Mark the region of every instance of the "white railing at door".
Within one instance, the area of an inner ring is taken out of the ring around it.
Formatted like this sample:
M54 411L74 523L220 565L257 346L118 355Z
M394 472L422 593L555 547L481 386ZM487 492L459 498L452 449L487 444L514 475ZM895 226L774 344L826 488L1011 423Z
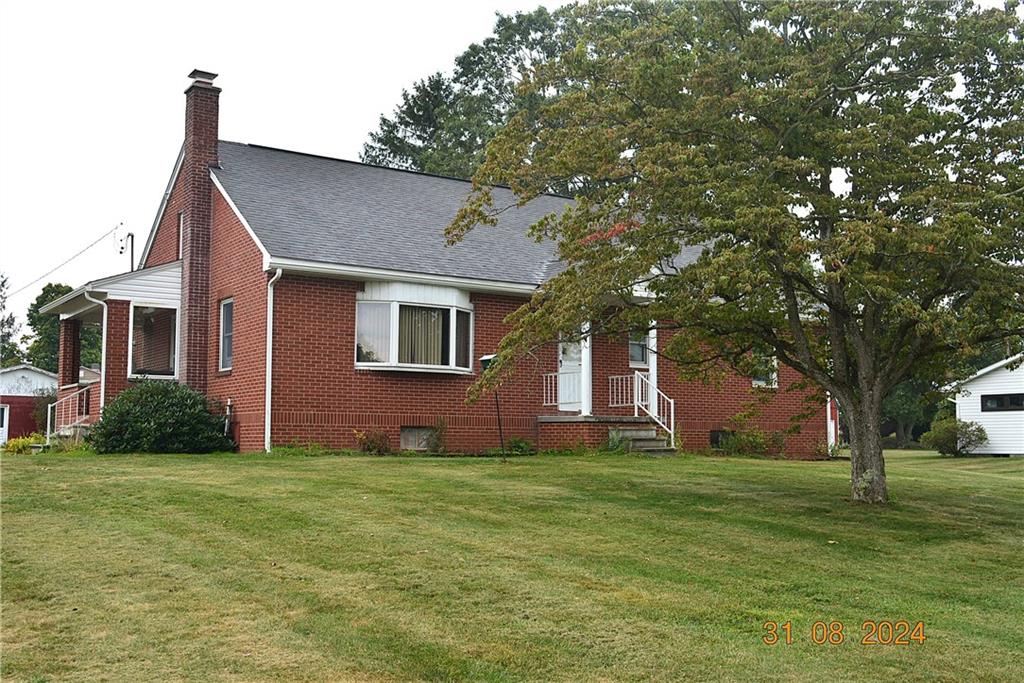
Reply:
M634 377L634 373L629 375L613 376L609 376L609 407L623 407L632 406L635 400ZM646 404L647 396L646 391L641 398ZM641 375L648 377L648 373L640 372Z
M669 434L669 442L671 447L675 446L674 438L675 430L675 402L651 383L649 377L637 371L634 375L634 415L638 417L642 410Z
M546 373L543 378L543 406L565 406L565 410L578 410L581 404L581 372Z
M66 396L47 406L47 429L46 440L49 444L52 436L64 433L68 430L87 421L90 416L90 385L82 388L73 393Z

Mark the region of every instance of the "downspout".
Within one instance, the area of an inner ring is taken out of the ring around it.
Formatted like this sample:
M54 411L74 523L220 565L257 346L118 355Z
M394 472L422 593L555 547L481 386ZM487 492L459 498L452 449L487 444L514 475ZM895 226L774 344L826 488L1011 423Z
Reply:
M266 340L265 375L265 391L264 448L267 453L271 451L271 418L272 380L273 333L274 297L274 285L284 272L279 267L269 280L267 286Z
M106 353L108 330L108 308L105 300L95 299L89 295L88 291L84 291L83 295L86 300L101 305L103 312L102 318L101 347L100 393L99 408L101 416L105 405L105 391L107 367L106 362Z

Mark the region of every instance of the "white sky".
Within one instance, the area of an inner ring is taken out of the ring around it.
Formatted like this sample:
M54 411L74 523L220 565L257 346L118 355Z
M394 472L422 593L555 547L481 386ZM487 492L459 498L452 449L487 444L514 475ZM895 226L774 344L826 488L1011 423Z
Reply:
M0 270L10 277L10 291L17 290L71 256L118 223L136 235L136 258L141 252L182 139L187 75L194 67L218 73L217 85L222 87L220 137L355 160L380 114L392 112L402 88L436 71L450 71L455 55L491 33L495 12L532 11L542 0L405 0L345 2L222 2L183 0L168 6L141 2L11 2L0 4ZM9 298L8 305L23 325L26 308L48 280L74 285L129 269L129 255L117 255L117 239L112 235L44 280ZM982 0L983 6L1001 5L1000 0ZM545 0L547 7L563 4L562 0Z
M136 236L136 259L141 252L183 137L184 94L193 67L216 72L221 93L220 138L355 159L381 114L393 111L403 88L436 71L450 71L457 54L490 35L496 14L562 5L558 0L447 0L331 2L198 2L187 0L168 5L139 2L31 2L0 3L0 272L8 274L13 292L63 261L120 222ZM129 269L128 254L118 255L116 240L110 236L60 270L7 301L25 331L24 312L48 280L74 285Z

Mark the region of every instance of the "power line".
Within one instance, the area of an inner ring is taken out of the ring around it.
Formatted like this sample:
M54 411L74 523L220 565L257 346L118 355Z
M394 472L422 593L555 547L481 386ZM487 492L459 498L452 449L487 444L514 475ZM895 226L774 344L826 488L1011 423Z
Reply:
M120 223L106 232L94 241L55 267L33 280L27 284L12 292L7 296L12 297L23 291L52 274L86 252L105 238L116 231L122 224Z

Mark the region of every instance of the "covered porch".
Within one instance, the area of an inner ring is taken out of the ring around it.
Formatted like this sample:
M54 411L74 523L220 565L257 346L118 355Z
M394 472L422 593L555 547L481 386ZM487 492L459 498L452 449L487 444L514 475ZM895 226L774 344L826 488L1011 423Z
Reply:
M60 316L57 401L49 406L47 437L72 435L98 420L105 405L137 379L177 379L179 375L179 353L181 262L172 263L117 275L87 283L44 307L41 312ZM101 330L101 361L99 380L83 381L79 376L82 330L90 326Z
M667 435L669 448L675 445L676 428L675 401L658 388L658 346L657 331L652 323L652 329L643 337L629 340L628 349L608 338L591 334L589 325L584 326L578 339L560 342L558 348L557 371L543 374L543 403L544 408L557 410L559 414L540 416L539 423L540 430L565 432L575 428L585 445L592 445L596 434L608 435L608 431L636 424L654 425Z

